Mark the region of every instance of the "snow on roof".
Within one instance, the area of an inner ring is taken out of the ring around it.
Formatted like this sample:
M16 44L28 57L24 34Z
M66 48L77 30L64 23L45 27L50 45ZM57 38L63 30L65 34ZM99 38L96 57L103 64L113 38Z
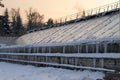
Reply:
M98 44L102 42L108 43L115 42L120 42L120 38L104 38L102 39L90 39L86 40L74 41L70 42L58 43L36 43L30 44L18 45L6 46L0 47L0 49L5 48L14 48L27 47L45 47L48 46L46 47L53 46L62 46L75 45L77 44L78 45L85 43L86 44Z
M66 25L59 27L49 29L41 31L35 32L36 33L27 34L23 36L18 39L17 38L17 43L20 44L44 44L55 43L53 44L58 43L67 43L77 41L84 41L97 40L102 39L100 40L107 38L105 39L110 38L119 38L119 32L118 34L119 26L119 17L118 13L114 13L116 14L109 15L103 16L105 17L100 17L93 19L72 24Z

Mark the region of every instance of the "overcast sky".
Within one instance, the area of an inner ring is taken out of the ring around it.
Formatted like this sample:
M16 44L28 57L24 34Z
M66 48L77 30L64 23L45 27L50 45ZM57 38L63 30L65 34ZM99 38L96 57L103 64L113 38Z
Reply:
M4 9L6 8L6 7L10 9L11 8L21 8L21 12L23 17L25 14L25 10L28 10L28 8L32 7L39 11L42 14L44 14L46 19L51 17L51 18L55 19L60 17L72 14L78 12L79 9L85 9L85 10L101 6L107 4L114 2L120 1L118 0L4 0L1 2L5 4L5 8L1 9L3 8L0 8L0 14L2 14Z

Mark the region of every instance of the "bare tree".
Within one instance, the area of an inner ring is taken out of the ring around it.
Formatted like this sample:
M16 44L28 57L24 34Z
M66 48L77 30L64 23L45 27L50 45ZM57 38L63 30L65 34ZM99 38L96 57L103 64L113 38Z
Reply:
M29 8L29 9L30 10L26 11L27 21L27 28L28 30L32 29L43 26L44 22L43 23L44 15L40 15L39 12L38 13L35 9L34 11L33 8Z
M74 7L76 11L77 10L78 13L76 14L76 18L85 17L86 13L84 9L80 4L81 3L77 2L76 3Z
M81 16L84 17L86 16L86 14L85 10L83 10Z

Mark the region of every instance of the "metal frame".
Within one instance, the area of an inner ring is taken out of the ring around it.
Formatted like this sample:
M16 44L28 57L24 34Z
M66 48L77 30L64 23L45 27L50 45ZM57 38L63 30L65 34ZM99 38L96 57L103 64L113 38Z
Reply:
M84 10L81 12L76 13L74 14L62 17L59 18L54 20L55 21L57 22L55 23L64 23L71 20L75 20L81 18L83 18L89 16L98 14L104 12L110 11L115 9L119 9L120 8L120 4L118 0L117 2L112 3L102 6L98 7L88 10Z

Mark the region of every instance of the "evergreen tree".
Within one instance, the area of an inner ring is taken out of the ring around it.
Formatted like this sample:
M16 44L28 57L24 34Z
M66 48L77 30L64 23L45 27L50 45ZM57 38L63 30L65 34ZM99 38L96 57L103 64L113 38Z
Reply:
M15 34L20 35L21 33L21 29L23 28L22 19L20 15L20 10L19 8L16 12L16 23L15 30Z
M14 33L14 34L18 36L22 34L22 29L25 29L23 28L22 19L20 15L20 9L12 9L11 11L12 21L12 25L13 29L12 29Z
M5 19L5 25L8 25L9 23L9 17L8 10L7 7L4 13Z
M22 19L20 15L19 8L17 14L16 19L16 23L17 27L16 25L17 30L16 28L16 32L19 36L21 33L22 28L23 29Z
M1 3L2 0L0 0L0 6L3 7L4 7L4 4Z
M47 22L48 27L49 26L54 24L53 21L52 17L51 19L50 17Z
M4 15L3 24L4 22L3 27L4 29L7 34L11 34L12 33L10 29L9 22L9 17L8 10L7 7L4 13Z

